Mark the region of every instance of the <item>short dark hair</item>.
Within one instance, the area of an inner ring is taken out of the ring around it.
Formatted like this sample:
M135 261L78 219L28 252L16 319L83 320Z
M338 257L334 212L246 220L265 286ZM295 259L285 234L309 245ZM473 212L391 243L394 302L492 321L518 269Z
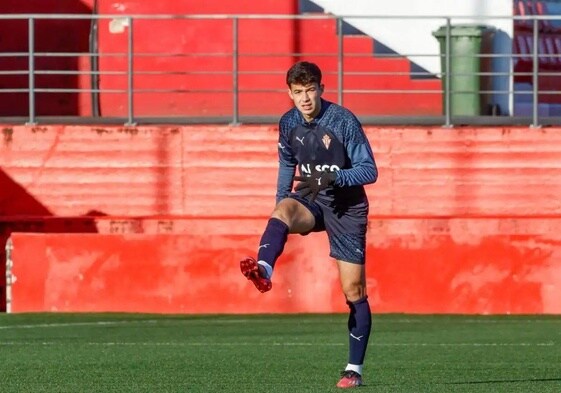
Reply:
M286 77L286 82L289 87L293 84L307 85L314 83L321 85L322 75L320 68L316 64L309 62L301 61L294 64L288 71Z

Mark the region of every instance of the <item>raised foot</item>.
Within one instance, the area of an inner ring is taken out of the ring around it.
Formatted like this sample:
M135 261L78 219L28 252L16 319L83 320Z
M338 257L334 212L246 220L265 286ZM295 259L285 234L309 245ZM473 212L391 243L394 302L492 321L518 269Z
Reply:
M259 266L253 257L248 257L240 261L240 269L242 273L248 280L252 281L255 286L259 291L263 293L269 291L272 287L272 283L270 279L261 276L259 270Z

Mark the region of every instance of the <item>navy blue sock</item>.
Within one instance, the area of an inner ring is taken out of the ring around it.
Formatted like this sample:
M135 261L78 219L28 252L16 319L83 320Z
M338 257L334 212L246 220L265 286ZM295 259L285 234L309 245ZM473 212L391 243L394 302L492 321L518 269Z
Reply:
M258 261L264 261L272 267L273 267L277 259L281 254L287 240L289 229L287 225L282 221L276 218L270 218L260 241L257 258Z
M355 302L346 302L349 305L350 311L348 322L349 338L349 364L362 365L364 361L365 356L370 333L372 324L370 307L366 296Z

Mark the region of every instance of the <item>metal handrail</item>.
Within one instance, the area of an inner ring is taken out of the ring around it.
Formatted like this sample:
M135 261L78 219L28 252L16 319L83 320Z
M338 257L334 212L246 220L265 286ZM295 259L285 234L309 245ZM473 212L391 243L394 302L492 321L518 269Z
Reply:
M0 15L0 20L19 20L28 22L28 52L0 52L0 59L27 58L27 69L16 69L0 70L0 77L7 78L27 75L28 87L10 86L0 89L0 100L6 93L28 93L28 115L25 119L20 116L5 115L0 121L21 121L29 124L46 123L54 121L65 122L65 117L56 114L51 116L37 115L37 94L65 93L70 94L126 94L126 114L125 118L106 116L78 116L90 122L105 122L110 119L118 119L128 126L145 122L178 123L177 116L165 115L148 117L139 115L135 109L135 98L141 94L154 94L223 93L232 95L232 112L227 123L234 124L246 123L263 117L241 114L240 109L240 95L248 93L284 93L286 89L281 86L277 88L241 88L240 76L283 75L283 71L274 70L248 71L240 68L240 60L247 58L276 57L301 57L336 58L336 70L323 72L328 76L336 76L336 85L327 87L326 92L334 94L338 103L344 104L345 97L351 94L360 95L443 95L443 113L424 116L382 115L363 113L359 116L363 122L385 124L389 123L406 124L432 123L450 127L456 124L525 124L535 128L544 125L561 124L557 116L541 117L539 111L540 97L552 97L561 94L561 90L540 90L539 78L561 76L561 54L540 53L540 21L560 20L561 16L549 15L515 16L457 16L435 15L431 16L391 15L386 16L326 15L143 15L29 14ZM364 19L420 20L433 19L441 20L446 26L445 54L417 53L386 53L376 54L377 58L437 57L444 60L441 72L409 71L354 71L343 68L347 57L368 58L370 54L361 53L346 54L344 48L343 23L357 18ZM467 56L452 54L451 30L455 21L475 21L504 20L532 22L532 54L526 54L477 54L482 59L508 59L511 63L531 57L531 71L488 72L482 71L468 74L452 70L452 59ZM308 53L304 52L270 53L241 53L239 49L239 21L257 19L288 20L334 20L337 27L337 49L335 53ZM227 20L232 22L231 52L190 53L161 53L135 52L135 20ZM127 51L99 53L63 51L59 52L35 51L36 27L41 20L116 20L126 20ZM452 113L452 103L455 96L474 92L450 88L453 76L502 77L529 77L532 82L531 90L514 91L514 87L505 89L480 88L479 94L504 94L518 97L531 96L532 116L459 116ZM345 86L345 77L373 76L389 78L406 76L442 78L446 89L423 89L409 90L401 88L349 88ZM231 70L141 70L134 66L136 60L163 57L185 59L201 57L231 58ZM137 86L138 77L165 76L171 75L232 76L232 87L214 89L177 87L169 88ZM126 62L126 70L93 70L41 69L37 68L37 60L45 58L73 58L82 57L97 61L108 58L123 58ZM102 77L126 77L125 87L63 87L38 85L37 76L78 76L83 75ZM559 61L559 69L540 70L540 60L552 62ZM193 116L179 120L186 123L199 121L206 116ZM227 117L210 115L208 122L224 122ZM263 116L271 122L276 122L277 115ZM71 121L75 122L76 116L70 116Z

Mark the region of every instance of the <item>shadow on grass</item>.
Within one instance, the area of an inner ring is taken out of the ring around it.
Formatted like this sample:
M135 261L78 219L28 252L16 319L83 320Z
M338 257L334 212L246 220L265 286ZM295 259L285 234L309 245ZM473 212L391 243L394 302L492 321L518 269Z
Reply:
M556 378L538 378L516 379L494 380L470 381L450 382L442 383L448 385L455 385L490 384L513 383L536 382L561 382L561 377Z

